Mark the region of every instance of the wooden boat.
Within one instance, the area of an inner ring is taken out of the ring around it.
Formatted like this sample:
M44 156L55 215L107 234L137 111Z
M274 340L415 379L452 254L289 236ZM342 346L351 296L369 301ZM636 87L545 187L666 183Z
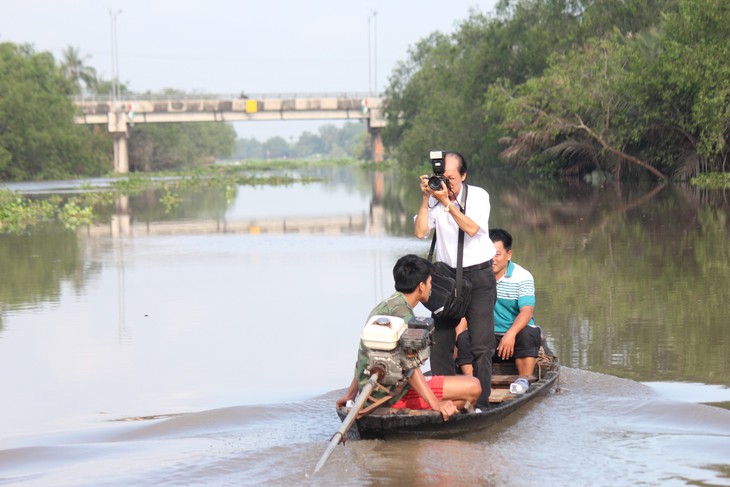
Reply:
M452 416L448 421L444 421L439 412L428 410L397 409L384 407L375 409L368 414L357 419L346 435L350 439L432 438L442 438L455 437L488 427L534 399L559 388L559 361L546 345L543 345L528 390L522 394L514 394L509 391L509 387L518 377L514 363L494 363L489 409L464 412ZM337 415L344 421L350 410L346 407L337 408Z

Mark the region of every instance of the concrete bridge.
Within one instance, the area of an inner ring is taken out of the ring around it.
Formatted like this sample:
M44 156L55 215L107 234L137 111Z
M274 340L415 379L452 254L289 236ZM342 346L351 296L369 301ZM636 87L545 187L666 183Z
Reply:
M222 95L152 96L129 96L116 100L108 97L82 98L75 100L79 110L75 120L78 124L104 124L114 138L114 171L120 173L127 173L129 169L127 142L130 133L129 128L138 123L264 121L281 120L366 120L371 138L373 160L380 163L383 159L383 150L381 130L385 123L382 112L382 98L358 94L342 94L336 95L320 94L316 95L252 95L226 96Z

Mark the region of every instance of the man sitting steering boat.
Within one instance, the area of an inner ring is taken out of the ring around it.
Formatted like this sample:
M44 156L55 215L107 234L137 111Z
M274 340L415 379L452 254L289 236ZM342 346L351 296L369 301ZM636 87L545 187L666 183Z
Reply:
M395 385L375 389L371 394L371 399L375 401L387 398L382 405L386 407L417 409L431 409L440 412L445 420L466 406L467 402L473 406L481 393L481 387L477 378L470 376L425 376L417 366L407 372L407 378ZM414 316L413 308L419 303L427 303L431 292L431 276L433 265L430 261L412 254L408 254L398 259L393 269L396 293L380 303L371 311L369 318L381 315L402 318L407 324ZM358 392L368 381L370 377L367 372L368 352L361 340L354 377L345 395L336 401L337 408L344 406L350 400L354 400Z

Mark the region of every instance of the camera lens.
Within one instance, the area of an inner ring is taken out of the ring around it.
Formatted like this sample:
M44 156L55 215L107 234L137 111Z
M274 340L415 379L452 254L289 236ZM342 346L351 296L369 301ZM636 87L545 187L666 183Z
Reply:
M437 191L441 189L441 183L442 179L440 177L436 176L431 176L428 180L428 185L431 190L436 191Z

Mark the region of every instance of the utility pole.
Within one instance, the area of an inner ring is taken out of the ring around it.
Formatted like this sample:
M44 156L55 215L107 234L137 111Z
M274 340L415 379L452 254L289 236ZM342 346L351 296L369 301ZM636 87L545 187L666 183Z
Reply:
M118 52L117 31L116 26L117 16L122 13L122 9L115 11L109 8L110 20L111 44L112 77L112 100L115 106L119 97L118 76L119 76L118 57Z
M373 91L372 86L372 57L371 24L371 16L369 13L367 20L367 28L368 50L368 94L372 95Z
M367 119L369 132L371 141L371 149L374 163L382 162L383 158L383 148L381 132L384 122L382 117L380 104L377 71L377 11L372 10L368 16L368 79L369 89L368 98L363 101L363 113L368 115Z
M368 74L369 94L372 96L377 93L378 89L377 84L377 11L373 10L368 17Z
M119 81L118 50L118 45L116 23L117 17L122 11L121 9L116 11L110 8L109 11L110 18L112 71L112 92L111 101L108 114L108 131L113 134L114 144L114 171L118 173L128 173L129 167L127 140L128 132L126 115L119 103L120 94Z
M373 10L373 19L374 27L373 31L374 37L374 50L373 48L374 56L374 61L373 66L374 74L373 83L376 96L378 92L377 77L377 11Z

